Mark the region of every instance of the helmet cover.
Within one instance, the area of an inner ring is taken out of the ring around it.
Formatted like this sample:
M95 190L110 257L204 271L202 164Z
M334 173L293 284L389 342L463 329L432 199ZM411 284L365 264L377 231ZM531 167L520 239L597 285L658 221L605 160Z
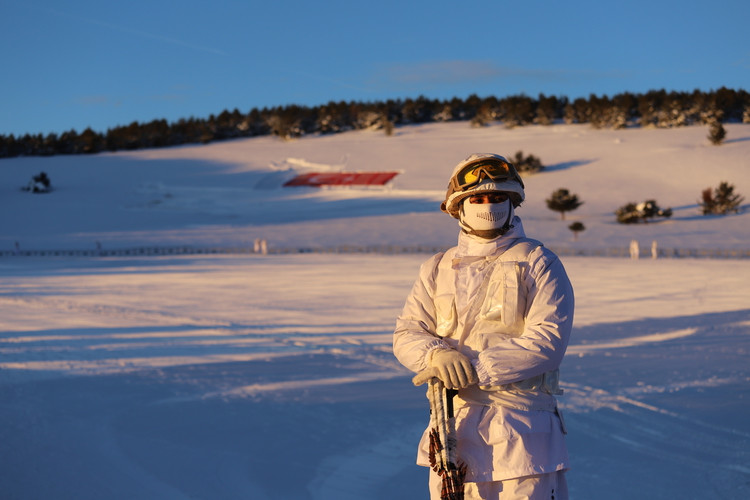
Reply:
M492 153L474 153L461 162L455 167L448 186L445 199L440 209L458 220L460 209L461 201L470 196L481 193L497 191L507 193L510 197L514 207L518 207L525 198L524 185L520 176L513 165L502 156ZM473 170L472 167L476 167L470 176L465 175L465 172Z

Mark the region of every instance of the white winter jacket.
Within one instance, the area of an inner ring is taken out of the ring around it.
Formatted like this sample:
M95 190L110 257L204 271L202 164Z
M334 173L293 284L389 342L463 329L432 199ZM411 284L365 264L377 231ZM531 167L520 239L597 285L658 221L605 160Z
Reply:
M471 359L479 378L479 384L460 390L455 400L459 458L468 465L467 481L495 481L562 470L568 468L568 456L563 434L565 429L553 395L558 393L558 369L566 349L573 321L574 296L567 274L557 256L536 241L526 238L519 218L515 217L510 231L502 237L488 241L461 233L457 246L430 258L421 266L419 276L398 319L394 335L394 354L403 365L415 372L425 370L430 350L448 347L459 349ZM418 452L418 464L428 466L426 430Z

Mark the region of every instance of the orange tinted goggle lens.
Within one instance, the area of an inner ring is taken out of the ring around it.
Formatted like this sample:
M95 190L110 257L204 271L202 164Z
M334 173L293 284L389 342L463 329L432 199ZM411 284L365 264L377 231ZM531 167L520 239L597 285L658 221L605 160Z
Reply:
M505 163L499 162L493 162L489 163L483 163L469 166L463 170L455 177L459 188L466 187L476 184L485 177L489 177L493 180L498 180L510 178L509 166Z

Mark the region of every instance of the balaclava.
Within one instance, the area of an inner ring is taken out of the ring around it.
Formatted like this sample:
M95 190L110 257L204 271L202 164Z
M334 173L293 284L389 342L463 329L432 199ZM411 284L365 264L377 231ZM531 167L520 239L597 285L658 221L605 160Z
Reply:
M459 220L459 224L463 231L469 234L478 236L487 239L493 239L506 233L512 226L512 222L514 215L514 208L510 198L500 203L471 203L470 198L466 198L460 203Z

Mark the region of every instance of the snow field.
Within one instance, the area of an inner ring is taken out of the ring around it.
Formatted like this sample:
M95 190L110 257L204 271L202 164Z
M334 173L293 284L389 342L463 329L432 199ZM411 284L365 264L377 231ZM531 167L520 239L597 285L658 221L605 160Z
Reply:
M702 217L697 203L701 190L727 180L746 196L750 194L750 124L728 124L725 145L708 145L707 128L598 130L576 125L471 128L461 122L398 128L392 138L376 132L356 132L284 142L267 137L197 146L82 156L0 160L0 347L0 496L3 500L196 499L425 499L427 471L415 465L416 444L428 419L424 388L415 388L390 351L392 328L425 254L285 254L37 257L13 256L13 250L105 250L151 247L252 247L255 238L266 238L271 249L316 249L340 247L448 247L456 242L457 224L438 210L452 166L472 152L530 153L540 157L549 170L525 179L527 199L518 212L529 235L560 251L576 291L577 310L572 340L561 370L572 467L569 478L572 499L746 498L750 492L750 427L748 423L750 327L750 259L651 259L647 250L654 239L661 249L750 250L747 201L738 215ZM314 165L365 171L403 170L389 189L281 189L285 177ZM616 225L613 211L621 205L650 199L675 210L671 220L638 226ZM564 221L545 207L545 197L564 186L585 202ZM640 259L567 256L627 246L635 238L644 250ZM34 196L19 189L42 170L48 173L55 191ZM587 228L574 242L568 224L581 220Z
M411 388L410 375L392 358L389 333L423 256L308 255L76 259L19 259L3 261L0 330L3 441L12 460L0 486L16 498L291 498L421 498L425 471L413 465L416 443L427 420L423 388ZM690 498L739 498L747 489L750 429L746 421L750 316L745 300L750 290L747 261L598 259L572 257L563 259L577 292L579 307L573 338L562 368L565 412L574 467L569 476L574 498L627 498L637 492L645 498L663 498L678 490Z

